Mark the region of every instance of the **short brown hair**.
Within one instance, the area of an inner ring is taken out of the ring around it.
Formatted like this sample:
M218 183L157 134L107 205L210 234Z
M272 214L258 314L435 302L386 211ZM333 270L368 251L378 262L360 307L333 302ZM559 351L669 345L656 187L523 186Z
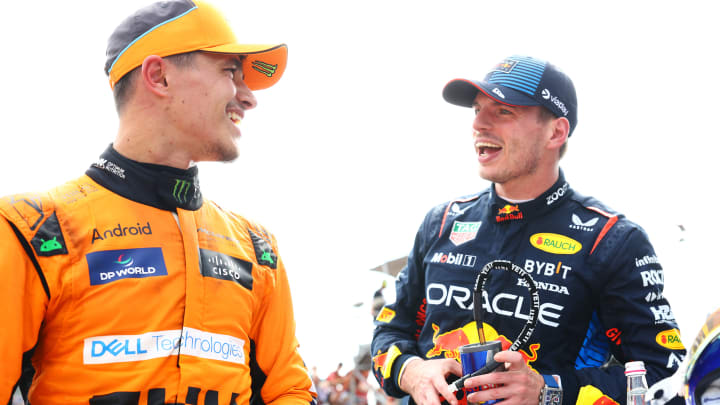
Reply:
M134 88L134 83L142 66L139 66L126 74L116 82L113 88L113 96L117 113L120 114L132 95L132 91ZM192 66L194 60L194 56L197 51L183 53L165 57L163 58L175 66L181 68L186 68Z

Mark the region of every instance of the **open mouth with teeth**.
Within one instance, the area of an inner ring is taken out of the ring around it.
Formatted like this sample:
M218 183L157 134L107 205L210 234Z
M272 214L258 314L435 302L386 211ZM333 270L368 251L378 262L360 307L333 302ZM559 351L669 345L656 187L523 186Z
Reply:
M483 142L479 142L474 145L480 157L488 157L495 154L499 153L502 149L502 147L498 145L490 143Z
M227 114L228 118L236 125L238 125L240 124L242 120L242 116L236 112L228 111Z

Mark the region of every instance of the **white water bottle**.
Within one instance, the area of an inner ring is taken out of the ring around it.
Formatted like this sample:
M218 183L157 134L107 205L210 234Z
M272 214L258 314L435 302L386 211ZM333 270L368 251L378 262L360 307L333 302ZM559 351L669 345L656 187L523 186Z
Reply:
M645 395L649 389L646 380L646 370L643 361L634 361L625 363L625 374L627 378L627 405L645 405Z

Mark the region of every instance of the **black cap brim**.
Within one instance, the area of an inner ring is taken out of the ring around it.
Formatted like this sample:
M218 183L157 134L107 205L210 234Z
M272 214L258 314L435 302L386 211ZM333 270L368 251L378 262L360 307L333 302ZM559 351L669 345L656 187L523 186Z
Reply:
M508 87L496 84L478 81L473 81L465 79L454 79L447 83L443 90L443 98L448 102L455 105L467 107L472 107L476 96L480 92L500 103L512 106L529 106L540 105L538 102L528 95Z

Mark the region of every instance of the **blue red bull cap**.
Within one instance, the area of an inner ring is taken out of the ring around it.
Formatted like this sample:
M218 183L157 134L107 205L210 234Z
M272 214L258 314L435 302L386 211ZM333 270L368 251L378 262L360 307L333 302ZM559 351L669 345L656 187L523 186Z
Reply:
M546 61L526 56L511 56L498 63L481 81L464 79L455 79L448 82L443 91L443 97L449 103L466 107L471 107L479 90L497 102L513 106L531 106L540 105L551 111L555 116L567 118L570 124L569 137L577 124L577 99L574 86L570 78L556 67Z

